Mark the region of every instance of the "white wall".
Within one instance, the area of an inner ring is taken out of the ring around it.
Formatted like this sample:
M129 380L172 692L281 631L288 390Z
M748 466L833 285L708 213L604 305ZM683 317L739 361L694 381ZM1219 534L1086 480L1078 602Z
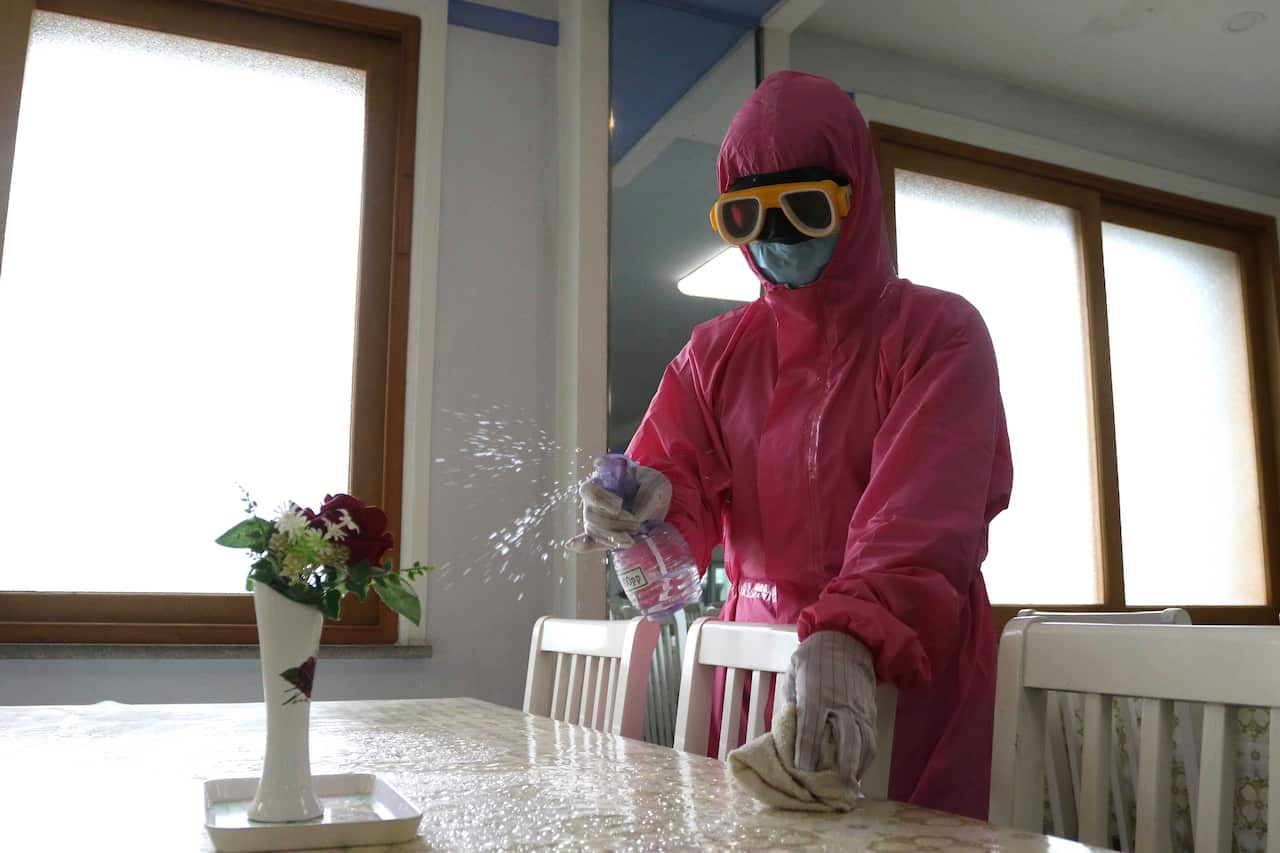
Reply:
M465 480L470 459L461 450L471 426L445 413L449 410L471 412L499 404L516 418L534 419L550 432L555 394L556 98L556 49L454 27L449 33L440 266L436 324L433 457L447 460L432 479L431 561L454 563L428 583L427 633L436 653L431 662L432 693L482 697L514 705L521 698L532 623L551 610L557 579L544 567L532 566L518 585L497 574L501 564L487 537L494 531L507 527L547 490L553 459L542 459L534 470ZM519 440L533 438L528 426L508 429ZM534 556L528 545L512 556L530 561ZM467 563L475 565L470 575L461 575Z
M408 557L456 566L429 579L425 625L435 656L422 660L322 660L315 687L317 699L467 695L515 706L521 700L530 631L534 618L551 610L556 578L534 571L518 586L495 576L500 560L461 576L462 565L481 563L489 532L506 526L546 490L545 471L537 466L517 476L475 479L470 490L444 485L464 462L459 450L466 436L441 410L475 411L498 403L549 426L555 387L554 351L556 155L556 51L551 47L450 26L448 35L438 267L433 264L434 243L423 232L424 219L431 219L430 181L416 186L414 295L416 344L432 347L415 364L432 366L433 383L410 367L411 393L430 388L430 447L408 448L405 545ZM257 660L0 660L0 704L84 703L108 699L125 702L249 701L261 698ZM424 87L419 108L420 135L429 140L439 110L432 111L430 87ZM431 458L446 458L423 506L414 517L412 494L425 495ZM413 12L444 0L388 0L379 4ZM432 37L424 31L424 67L432 63ZM411 529L426 515L430 530ZM425 168L420 144L418 169Z

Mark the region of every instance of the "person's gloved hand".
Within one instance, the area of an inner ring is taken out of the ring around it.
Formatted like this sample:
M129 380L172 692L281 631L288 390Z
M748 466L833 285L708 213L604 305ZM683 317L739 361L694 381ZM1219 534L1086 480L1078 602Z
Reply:
M872 656L865 646L855 638L838 631L822 631L810 635L792 656L785 685L786 700L797 706L796 735L794 763L797 770L818 771L823 741L829 728L833 739L836 768L845 784L854 789L876 755L876 681Z
M636 465L635 473L639 486L631 512L623 510L623 499L592 479L584 480L579 489L583 511L584 531L569 541L568 548L578 553L588 553L628 547L636 543L634 536L646 522L657 522L665 519L670 503L672 490L670 481L656 469Z

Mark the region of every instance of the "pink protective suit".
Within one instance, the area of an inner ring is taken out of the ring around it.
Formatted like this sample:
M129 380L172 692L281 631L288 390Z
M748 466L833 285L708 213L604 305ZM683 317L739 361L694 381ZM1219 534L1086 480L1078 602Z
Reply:
M723 620L799 624L801 638L820 630L842 630L861 640L875 657L877 677L900 688L889 791L891 798L981 818L987 814L994 696L996 636L980 566L986 554L988 522L1009 503L1012 466L992 344L980 314L960 296L915 285L896 276L883 219L881 185L868 128L847 94L825 78L784 71L767 77L736 115L718 158L721 192L742 176L819 166L849 177L854 202L830 264L813 285L793 290L766 282L764 298L701 325L668 369L627 455L664 473L674 485L669 520L684 534L701 566L723 542L730 589Z

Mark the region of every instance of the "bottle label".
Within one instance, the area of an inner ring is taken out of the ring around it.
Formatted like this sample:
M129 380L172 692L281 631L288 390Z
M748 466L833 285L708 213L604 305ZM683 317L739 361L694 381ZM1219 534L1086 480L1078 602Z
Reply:
M641 566L638 565L619 573L619 579L624 590L628 592L635 592L643 588L648 585L648 581Z

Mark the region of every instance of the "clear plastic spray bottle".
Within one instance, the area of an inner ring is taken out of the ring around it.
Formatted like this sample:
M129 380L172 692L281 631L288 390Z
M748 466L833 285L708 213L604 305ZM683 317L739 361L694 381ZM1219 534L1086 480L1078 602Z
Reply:
M701 596L700 575L687 543L677 529L668 523L650 521L633 537L636 541L634 545L609 551L608 560L631 603L649 619L660 619L697 602ZM601 486L621 498L624 510L632 513L639 488L635 463L620 454L608 454L597 459L594 478Z

